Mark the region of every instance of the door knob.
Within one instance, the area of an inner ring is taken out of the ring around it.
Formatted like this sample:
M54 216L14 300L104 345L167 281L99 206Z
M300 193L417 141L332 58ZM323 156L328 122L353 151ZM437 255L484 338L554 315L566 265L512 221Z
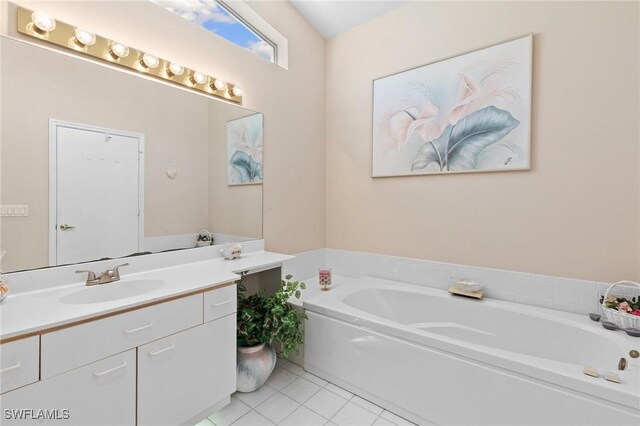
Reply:
M64 224L60 225L60 227L61 230L66 230L75 229L75 226L72 226L67 224Z

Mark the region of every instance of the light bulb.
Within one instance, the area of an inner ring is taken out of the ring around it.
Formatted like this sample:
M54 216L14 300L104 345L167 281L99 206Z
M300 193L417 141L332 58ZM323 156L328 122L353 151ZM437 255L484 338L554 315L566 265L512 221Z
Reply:
M159 64L159 58L153 55L146 53L145 53L142 58L141 63L145 68L151 69L156 68Z
M47 32L53 31L56 27L56 22L54 18L52 18L40 11L36 11L32 13L32 21L37 32L43 34Z
M194 84L203 84L207 82L208 78L205 74L196 71L195 73L194 71L190 77L191 82Z
M89 46L95 44L96 40L96 35L88 31L84 30L80 28L76 28L75 33L75 40L76 44L80 45L80 47L84 47Z
M229 91L230 95L236 97L241 97L243 92L241 87L239 86L233 86Z
M184 67L180 65L175 63L171 63L166 71L168 76L170 77L182 75L184 72Z
M226 89L226 84L224 81L217 79L216 79L212 85L213 90L217 90L221 91Z
M123 58L129 55L129 48L125 45L122 44L118 42L112 42L110 46L110 48L109 52L114 59Z

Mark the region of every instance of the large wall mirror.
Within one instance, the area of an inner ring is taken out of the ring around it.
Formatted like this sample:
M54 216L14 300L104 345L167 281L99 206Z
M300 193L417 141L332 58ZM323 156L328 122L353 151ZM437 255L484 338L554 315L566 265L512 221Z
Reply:
M89 61L5 37L0 37L1 72L0 203L3 207L0 225L0 248L7 251L2 261L2 271L8 272L177 249L196 248L198 234L203 230L211 232L215 245L262 238L262 170L256 167L262 156L262 114Z

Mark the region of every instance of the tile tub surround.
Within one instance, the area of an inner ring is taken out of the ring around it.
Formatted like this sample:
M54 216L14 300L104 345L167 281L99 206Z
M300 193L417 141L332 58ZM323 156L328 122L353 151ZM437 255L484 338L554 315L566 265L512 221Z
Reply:
M327 248L297 254L295 259L285 262L283 270L284 274L292 274L298 280L306 280L315 283L303 292L307 294L318 292L317 277L319 268L331 268L334 274L355 278L371 276L423 286L447 290L450 284L450 277L463 277L475 280L484 285L485 297L560 311L581 314L596 312L602 314L602 309L598 302L611 283L605 283L478 267L368 253ZM640 288L620 287L616 294L640 297Z
M327 381L304 371L301 367L279 357L276 369L265 385L257 391L249 393L235 393L232 397L229 405L199 422L196 426L246 426L272 425L305 426L325 425L352 426L413 425L413 423Z

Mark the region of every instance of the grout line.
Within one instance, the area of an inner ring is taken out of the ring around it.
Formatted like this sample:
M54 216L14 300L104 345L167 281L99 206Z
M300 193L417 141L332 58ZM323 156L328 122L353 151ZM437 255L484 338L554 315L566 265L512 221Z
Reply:
M241 419L253 411L255 411L254 409L250 407L251 409L234 421L228 426L232 426L237 423ZM214 424L215 426L215 423Z
M301 407L305 407L306 408L310 411L314 412L316 414L320 415L321 418L328 421L325 417L316 412L312 410L308 407L303 404L299 404L299 406L295 409L287 416L280 422L275 425L279 425L282 423L296 411Z
M295 409L288 415L278 423L275 425L278 425L285 421L288 418L296 411L300 408L300 406Z
M340 407L329 420L332 421L332 420L349 402L349 400L345 400L344 405L343 403Z

